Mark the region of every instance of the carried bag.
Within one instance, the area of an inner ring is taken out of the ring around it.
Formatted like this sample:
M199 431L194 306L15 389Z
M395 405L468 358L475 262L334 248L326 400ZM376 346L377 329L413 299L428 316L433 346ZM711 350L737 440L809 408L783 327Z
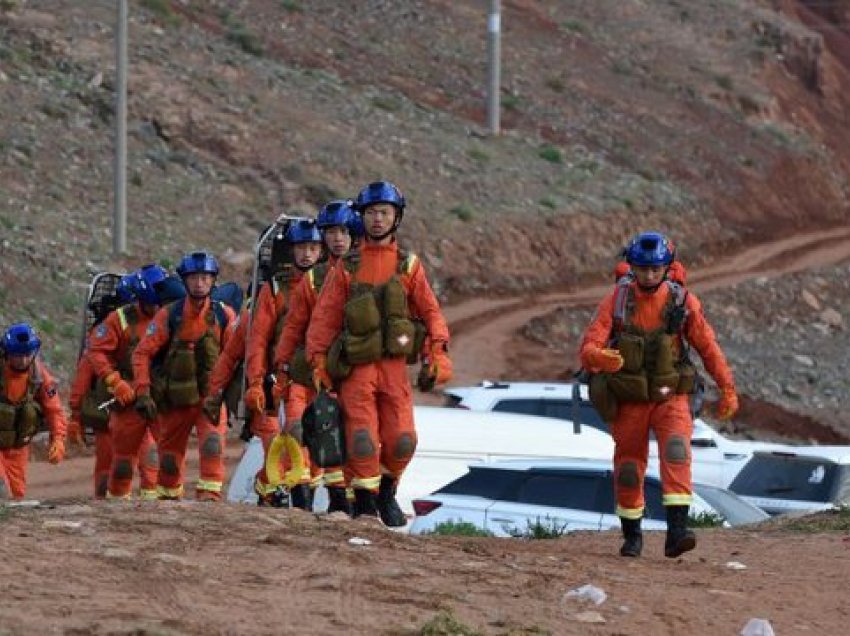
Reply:
M105 382L101 379L97 379L83 397L80 409L80 419L81 425L85 428L89 428L96 432L102 432L108 430L109 414L108 409L99 409L98 406L111 399L112 395L109 392Z
M329 349L326 365L329 376L335 381L343 380L349 376L352 370L352 366L347 360L344 346L345 340L345 334L340 334L334 341Z
M346 359L350 365L364 364L378 361L382 358L383 344L381 331L378 330L359 336L352 333L346 333L344 337L344 347Z
M16 446L16 428L17 408L14 406L5 402L0 402L0 449L12 448Z
M320 391L316 397L305 410L302 417L303 441L309 451L311 460L320 467L331 467L343 465L346 459L345 438L341 410L338 400L325 391Z
M290 379L294 382L309 387L313 387L312 374L312 369L306 358L305 346L301 345L296 349L290 362L288 372Z
M617 401L615 397L608 387L609 374L591 374L589 381L589 398L592 404L602 419L606 422L611 423L616 418L617 410Z

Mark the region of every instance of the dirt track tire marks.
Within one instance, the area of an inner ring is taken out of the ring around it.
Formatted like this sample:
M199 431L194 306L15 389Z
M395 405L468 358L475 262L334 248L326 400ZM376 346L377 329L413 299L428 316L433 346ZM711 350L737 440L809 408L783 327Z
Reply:
M465 384L487 378L512 377L507 352L519 337L518 330L533 318L542 316L557 307L591 307L596 305L612 287L607 283L570 291L556 291L533 296L493 299L473 299L445 308L452 332L452 355L455 365L454 384ZM850 260L850 225L814 231L751 247L726 257L723 261L702 269L689 272L688 286L698 293L762 277L769 278Z

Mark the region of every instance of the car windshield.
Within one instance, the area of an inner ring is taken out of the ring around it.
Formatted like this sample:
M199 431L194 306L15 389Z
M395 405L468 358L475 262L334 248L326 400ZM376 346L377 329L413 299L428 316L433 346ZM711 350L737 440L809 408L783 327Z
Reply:
M477 496L489 499L499 499L508 488L517 484L524 476L523 472L508 470L496 470L485 468L479 468L472 466L469 472L439 489L434 493Z
M732 526L759 522L769 518L768 514L737 496L729 491L712 486L700 484L694 484L694 491L711 506Z
M829 502L833 494L839 467L835 463L821 458L809 457L772 455L755 455L741 471L729 487L732 491L741 495L776 499L821 502Z

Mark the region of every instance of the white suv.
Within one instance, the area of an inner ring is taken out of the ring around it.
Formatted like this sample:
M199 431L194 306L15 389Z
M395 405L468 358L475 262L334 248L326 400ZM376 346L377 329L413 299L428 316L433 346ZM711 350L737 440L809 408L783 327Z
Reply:
M479 386L451 387L444 390L447 406L478 411L508 412L573 420L573 383L497 382L483 381ZM691 441L693 477L695 481L727 487L746 464L755 450L785 450L788 446L762 442L737 441L725 437L699 418L695 418ZM581 426L587 426L611 433L608 424L602 420L589 400L586 385L580 385L579 417ZM650 449L651 459L658 460L657 445L653 443Z
M610 462L595 460L512 461L470 466L469 472L430 495L413 501L415 516L409 532L418 534L430 532L444 522L466 522L499 536L513 536L522 532L535 523L562 531L619 529L621 523L615 513L613 470ZM691 514L707 513L722 519L723 525L730 526L760 522L770 517L766 513L729 491L709 485L695 483ZM647 530L663 530L667 528L660 481L656 473L650 471L645 478L646 507L643 528Z

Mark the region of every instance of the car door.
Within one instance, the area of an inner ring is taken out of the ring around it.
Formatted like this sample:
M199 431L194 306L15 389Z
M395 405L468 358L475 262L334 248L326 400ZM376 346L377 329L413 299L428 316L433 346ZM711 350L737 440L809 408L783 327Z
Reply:
M666 513L663 506L661 486L657 478L646 476L644 485L645 505L642 527L649 530L666 528ZM620 521L616 513L616 502L613 478L613 470L604 473L599 475L600 487L600 509L605 512L601 521L602 530L620 528Z
M488 508L485 520L487 529L498 536L510 536L526 532L531 524L540 523L545 527L560 531L590 530L599 531L602 513L598 508L598 483L593 474L586 471L565 472L541 470L529 470L513 492L505 493Z

